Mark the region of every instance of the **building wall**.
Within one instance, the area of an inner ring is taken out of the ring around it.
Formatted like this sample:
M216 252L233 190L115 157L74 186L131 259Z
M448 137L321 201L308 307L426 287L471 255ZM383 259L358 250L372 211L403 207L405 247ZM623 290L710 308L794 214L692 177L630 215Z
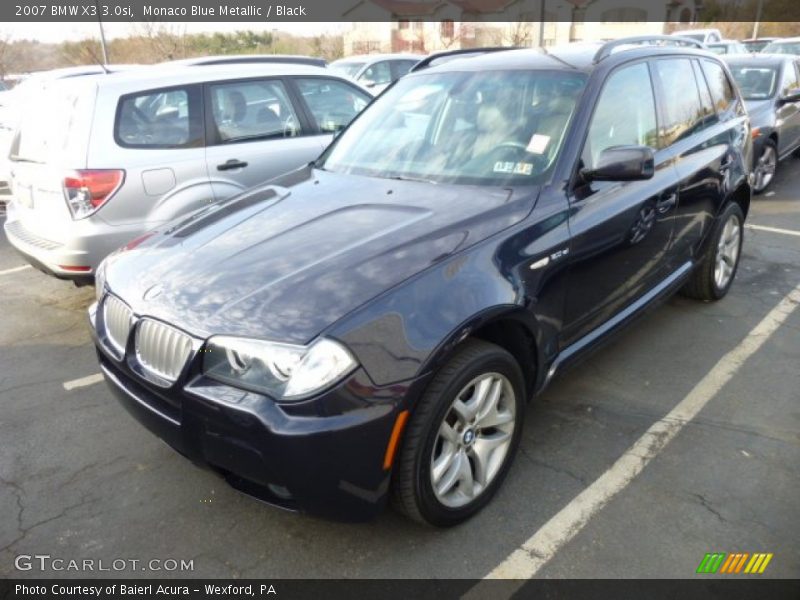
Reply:
M667 5L646 8L630 0L605 0L601 3L590 4L584 9L575 9L574 5L561 0L549 0L546 6L543 44L540 44L540 0L521 0L507 7L503 14L512 22L495 22L491 20L494 15L462 13L460 8L444 0L435 12L417 16L396 16L366 0L360 0L345 17L356 21L351 30L344 34L344 50L346 55L368 53L405 52L428 53L444 50L484 46L549 46L576 41L593 41L635 35L664 34L667 16Z

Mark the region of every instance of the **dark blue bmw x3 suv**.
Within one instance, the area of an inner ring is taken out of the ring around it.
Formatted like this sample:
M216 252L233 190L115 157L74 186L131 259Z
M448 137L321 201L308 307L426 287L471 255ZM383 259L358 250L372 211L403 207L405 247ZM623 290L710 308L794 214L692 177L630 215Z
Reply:
M510 50L451 61L405 76L372 103L312 165L176 221L128 244L106 260L97 275L98 302L89 311L101 367L112 390L139 421L185 456L222 474L234 487L276 504L338 518L364 519L376 514L389 501L413 519L441 526L459 523L485 506L506 476L518 445L527 400L544 388L553 376L639 314L676 291L707 302L725 297L735 276L750 199L751 136L745 108L722 61L683 39L652 37L542 51Z

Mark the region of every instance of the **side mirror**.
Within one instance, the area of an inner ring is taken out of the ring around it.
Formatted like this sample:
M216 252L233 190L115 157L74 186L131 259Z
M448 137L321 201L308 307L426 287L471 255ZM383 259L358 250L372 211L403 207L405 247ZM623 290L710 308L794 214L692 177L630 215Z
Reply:
M581 175L585 181L627 181L646 180L652 178L654 174L654 152L652 148L645 146L616 146L602 150L593 169L581 169Z
M800 88L795 88L780 96L780 101L783 103L787 103L800 101Z

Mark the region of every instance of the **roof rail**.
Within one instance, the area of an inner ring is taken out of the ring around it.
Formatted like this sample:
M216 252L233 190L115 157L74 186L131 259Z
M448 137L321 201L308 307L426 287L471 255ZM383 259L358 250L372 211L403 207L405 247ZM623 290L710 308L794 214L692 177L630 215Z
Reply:
M182 65L191 67L198 66L209 66L213 65L266 63L308 65L313 66L326 67L328 62L323 59L309 56L293 55L251 54L253 55L219 55L187 58L169 61L160 64L166 64L178 66Z
M700 41L685 37L670 35L650 35L648 36L638 36L622 38L607 42L602 45L593 58L593 62L597 63L610 55L614 49L621 46L634 45L664 45L687 46L693 46L700 49L705 49L705 45Z
M433 53L419 61L410 69L409 73L416 72L428 68L437 64L442 64L458 58L468 58L494 52L521 49L517 46L511 46L507 47L487 47L467 48Z

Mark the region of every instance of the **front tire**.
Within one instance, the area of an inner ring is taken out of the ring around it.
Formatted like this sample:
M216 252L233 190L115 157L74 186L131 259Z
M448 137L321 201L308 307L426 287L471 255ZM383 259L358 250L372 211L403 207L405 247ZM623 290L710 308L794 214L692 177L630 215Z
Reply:
M696 268L690 279L681 291L686 296L705 301L715 301L724 297L728 292L735 277L739 262L743 237L744 216L740 206L734 202L730 202L726 207L716 222L712 236L699 264Z
M760 194L765 191L773 180L776 172L778 161L778 156L776 143L771 138L764 142L762 150L754 169L755 180L753 186L753 190L754 194Z
M510 466L519 443L523 420L525 387L521 370L516 360L503 348L481 340L468 340L434 377L411 417L393 477L392 501L395 508L414 520L436 526L452 526L470 518L487 504L500 486Z

